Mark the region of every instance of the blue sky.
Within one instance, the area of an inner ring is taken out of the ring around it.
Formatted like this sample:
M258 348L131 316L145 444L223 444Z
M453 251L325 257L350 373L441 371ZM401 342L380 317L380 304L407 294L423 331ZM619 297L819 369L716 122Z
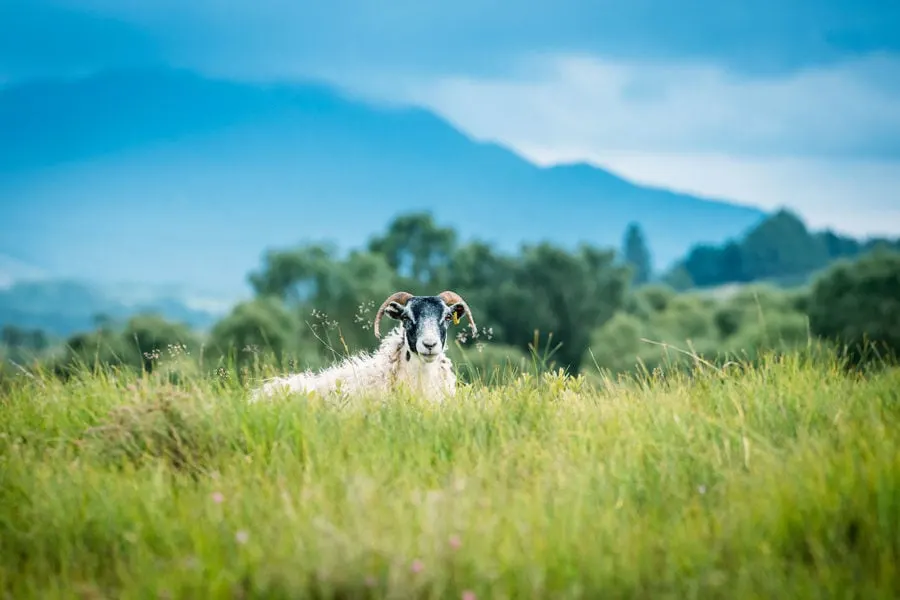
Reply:
M831 0L628 1L576 0L565 2L459 1L452 3L349 0L318 1L256 0L243 2L152 0L6 0L0 7L0 82L76 73L105 67L167 64L240 79L320 78L377 99L414 103L429 107L475 137L502 142L538 163L585 159L639 181L722 197L768 208L784 205L797 209L815 228L829 226L852 234L900 233L900 2Z

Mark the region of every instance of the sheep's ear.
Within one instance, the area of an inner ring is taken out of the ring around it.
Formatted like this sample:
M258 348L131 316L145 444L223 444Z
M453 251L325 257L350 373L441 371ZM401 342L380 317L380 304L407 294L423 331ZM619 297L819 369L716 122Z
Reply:
M466 314L467 310L467 306L462 303L457 303L449 306L453 320L454 324L458 325L460 318Z
M472 313L464 299L460 295L453 291L447 290L438 295L450 309L453 316L454 323L457 324L461 315L468 315L470 327L474 335L478 333Z
M385 314L392 319L399 320L405 312L405 307L397 302L391 302L385 309Z
M380 337L380 331L379 326L382 315L390 310L389 317L397 319L402 312L402 306L415 296L409 292L399 291L386 298L377 311L373 324L373 332L376 337ZM399 312L397 312L397 307L401 307Z

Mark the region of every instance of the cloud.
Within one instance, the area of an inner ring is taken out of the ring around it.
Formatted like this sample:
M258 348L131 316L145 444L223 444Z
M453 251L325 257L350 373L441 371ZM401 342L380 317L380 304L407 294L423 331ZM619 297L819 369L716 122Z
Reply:
M698 64L621 62L582 56L560 56L536 58L514 78L445 77L407 83L401 93L407 100L433 108L479 137L504 141L516 147L554 148L558 153L637 152L723 152L748 156L900 156L900 88L893 82L900 81L900 56L882 56L775 77L737 77L718 67Z
M881 55L775 76L737 76L717 66L705 64L624 61L567 55L533 57L508 77L442 77L412 80L354 80L374 96L396 98L433 109L476 138L502 143L541 164L584 161L604 166L636 181L767 207L791 206L816 227L832 227L853 235L900 232L900 98L900 55Z
M830 224L859 233L884 230L899 202L894 196L900 152L900 3L880 0L678 0L576 0L532 2L462 0L452 3L334 1L244 0L230 3L225 11L217 0L8 0L0 5L0 80L118 66L157 64L185 67L228 77L265 80L317 77L384 100L416 103L435 110L478 138L498 140L536 161L584 160L611 167L632 179L769 207L783 204L795 207L812 223Z

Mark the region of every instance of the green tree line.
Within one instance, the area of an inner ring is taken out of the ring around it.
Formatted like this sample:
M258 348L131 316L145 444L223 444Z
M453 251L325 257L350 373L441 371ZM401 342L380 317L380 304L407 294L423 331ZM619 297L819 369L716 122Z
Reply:
M757 284L719 293L652 278L650 253L639 225L625 231L621 251L584 244L572 250L548 243L525 244L515 253L502 253L483 241L460 242L457 232L434 221L429 213L402 215L361 249L342 254L333 246L318 243L269 250L248 278L255 294L203 333L151 314L139 314L124 322L98 321L96 328L52 345L41 333L5 328L2 341L7 365L39 364L64 375L74 363L127 366L152 370L163 361L185 368L250 373L262 364L277 370L323 367L340 356L376 346L370 327L376 308L387 295L401 289L417 294L434 294L449 288L463 295L473 309L481 334L473 338L465 327L455 328L451 356L474 373L487 373L502 365L526 365L538 355L554 366L587 373L626 372L693 360L725 360L729 356L755 357L761 350L797 348L815 337L851 345L874 341L889 351L900 349L900 253L896 242L864 244L812 234L792 215L781 211L740 240L718 248L698 247L679 265L695 283L722 283L721 275L701 277L698 256L718 257L709 264L739 266L742 283L819 270L809 285L787 289ZM823 254L840 259L823 271Z
M787 210L780 210L753 228L742 239L729 241L721 246L699 244L664 277L676 288L709 287L732 283L745 283L767 281L779 284L798 284L837 260L857 257L879 248L900 250L900 239L875 238L863 241L840 235L832 231L811 232L797 215Z

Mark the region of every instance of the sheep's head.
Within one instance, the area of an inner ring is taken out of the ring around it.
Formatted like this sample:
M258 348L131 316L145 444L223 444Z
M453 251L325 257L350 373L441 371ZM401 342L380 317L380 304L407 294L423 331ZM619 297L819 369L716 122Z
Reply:
M383 315L402 322L409 349L428 361L435 360L446 348L448 326L452 322L457 323L460 317L467 315L473 333L478 332L471 312L465 301L456 292L446 291L436 296L415 296L407 292L396 292L387 298L377 312L373 326L376 337L380 337L379 324Z

